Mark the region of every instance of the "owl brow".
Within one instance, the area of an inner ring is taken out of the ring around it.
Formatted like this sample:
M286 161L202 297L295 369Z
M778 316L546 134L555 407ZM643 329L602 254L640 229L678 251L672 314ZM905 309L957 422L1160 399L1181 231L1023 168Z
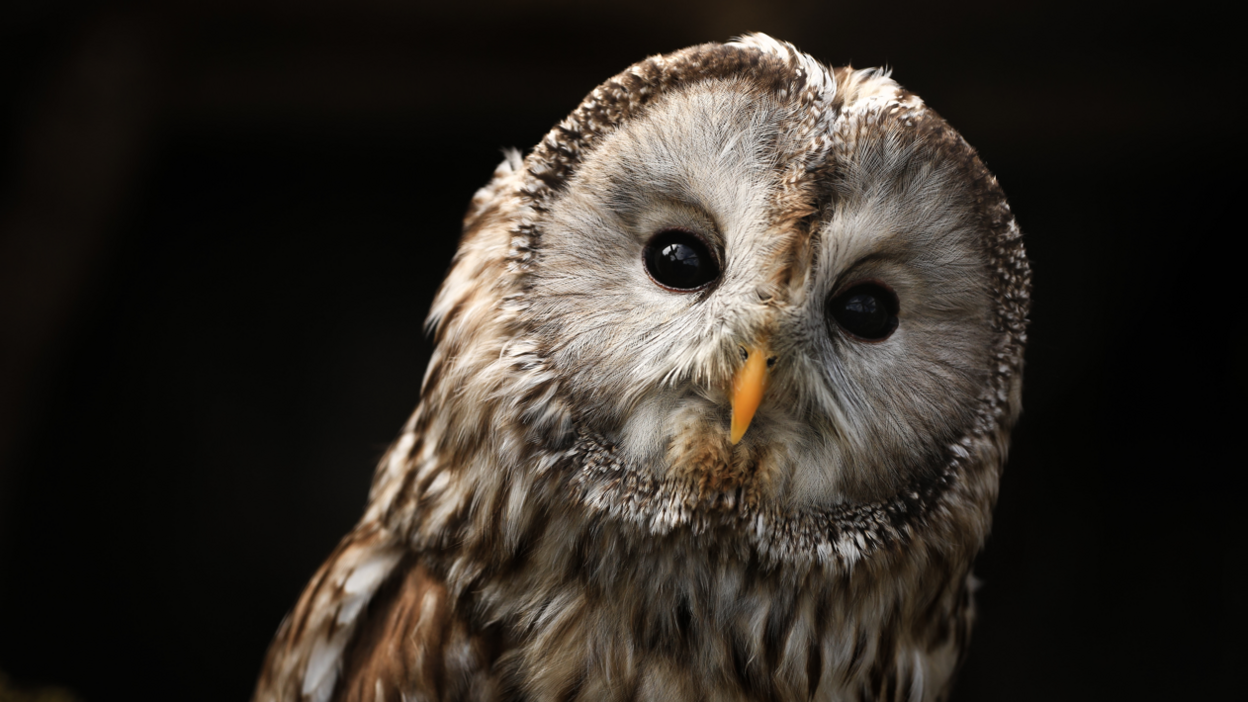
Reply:
M661 198L661 204L671 208L679 214L692 221L677 223L673 226L677 228L689 228L719 250L712 253L718 256L727 243L723 239L719 220L711 214L709 208L697 202L692 192L685 197L666 189L655 194L655 198ZM649 209L656 209L652 204Z
M833 292L839 292L840 288L845 284L847 280L852 280L856 271L860 268L870 263L881 262L898 264L902 263L897 255L889 252L879 251L875 251L864 255L857 259L851 264L844 269L832 286Z

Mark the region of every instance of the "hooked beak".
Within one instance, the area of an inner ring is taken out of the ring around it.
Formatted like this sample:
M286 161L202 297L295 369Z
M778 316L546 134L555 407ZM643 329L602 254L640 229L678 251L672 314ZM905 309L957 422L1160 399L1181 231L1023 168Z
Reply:
M737 445L748 429L756 411L760 404L768 382L768 360L769 352L765 345L744 348L746 355L745 363L735 374L732 386L732 412L730 434L731 444Z

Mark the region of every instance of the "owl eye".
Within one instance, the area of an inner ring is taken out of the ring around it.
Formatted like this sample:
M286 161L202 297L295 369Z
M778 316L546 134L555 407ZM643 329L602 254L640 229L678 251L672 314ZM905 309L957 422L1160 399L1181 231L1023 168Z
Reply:
M875 282L867 282L855 285L831 300L826 311L841 328L852 336L864 341L880 341L890 336L898 324L897 314L899 307L897 298L893 291L883 284Z
M643 255L646 268L653 280L661 286L672 290L687 291L700 289L719 276L718 264L706 245L698 236L683 230L671 229L661 231L654 236L647 245Z

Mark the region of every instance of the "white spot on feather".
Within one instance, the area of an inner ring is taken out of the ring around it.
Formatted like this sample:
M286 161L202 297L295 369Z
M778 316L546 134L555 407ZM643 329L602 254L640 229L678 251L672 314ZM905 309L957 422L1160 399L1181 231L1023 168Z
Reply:
M342 653L355 627L358 614L371 598L380 585L392 571L403 553L401 548L388 547L364 554L364 560L335 580L340 583L345 596L339 606L335 621L340 627L329 637L318 637L309 655L301 690L302 695L311 702L328 702L341 668Z

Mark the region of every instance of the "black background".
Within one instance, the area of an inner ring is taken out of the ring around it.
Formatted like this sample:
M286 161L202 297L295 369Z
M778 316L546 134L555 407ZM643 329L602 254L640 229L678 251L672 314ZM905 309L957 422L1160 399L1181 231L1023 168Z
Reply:
M1235 283L1241 282L1242 79L1232 70L1238 37L1231 22L1188 2L1163 9L1083 3L561 2L278 2L274 0L115 4L14 1L0 9L0 649L0 669L17 687L64 686L81 700L245 699L270 636L314 569L362 511L374 463L413 407L429 349L421 323L457 242L461 213L508 146L530 148L596 84L644 56L761 29L832 64L893 65L896 77L959 128L1001 180L1027 237L1035 281L1024 413L1005 475L994 532L980 563L980 618L956 700L1225 699L1245 665L1245 531L1236 475L1247 466L1236 444L1248 385L1248 321Z

